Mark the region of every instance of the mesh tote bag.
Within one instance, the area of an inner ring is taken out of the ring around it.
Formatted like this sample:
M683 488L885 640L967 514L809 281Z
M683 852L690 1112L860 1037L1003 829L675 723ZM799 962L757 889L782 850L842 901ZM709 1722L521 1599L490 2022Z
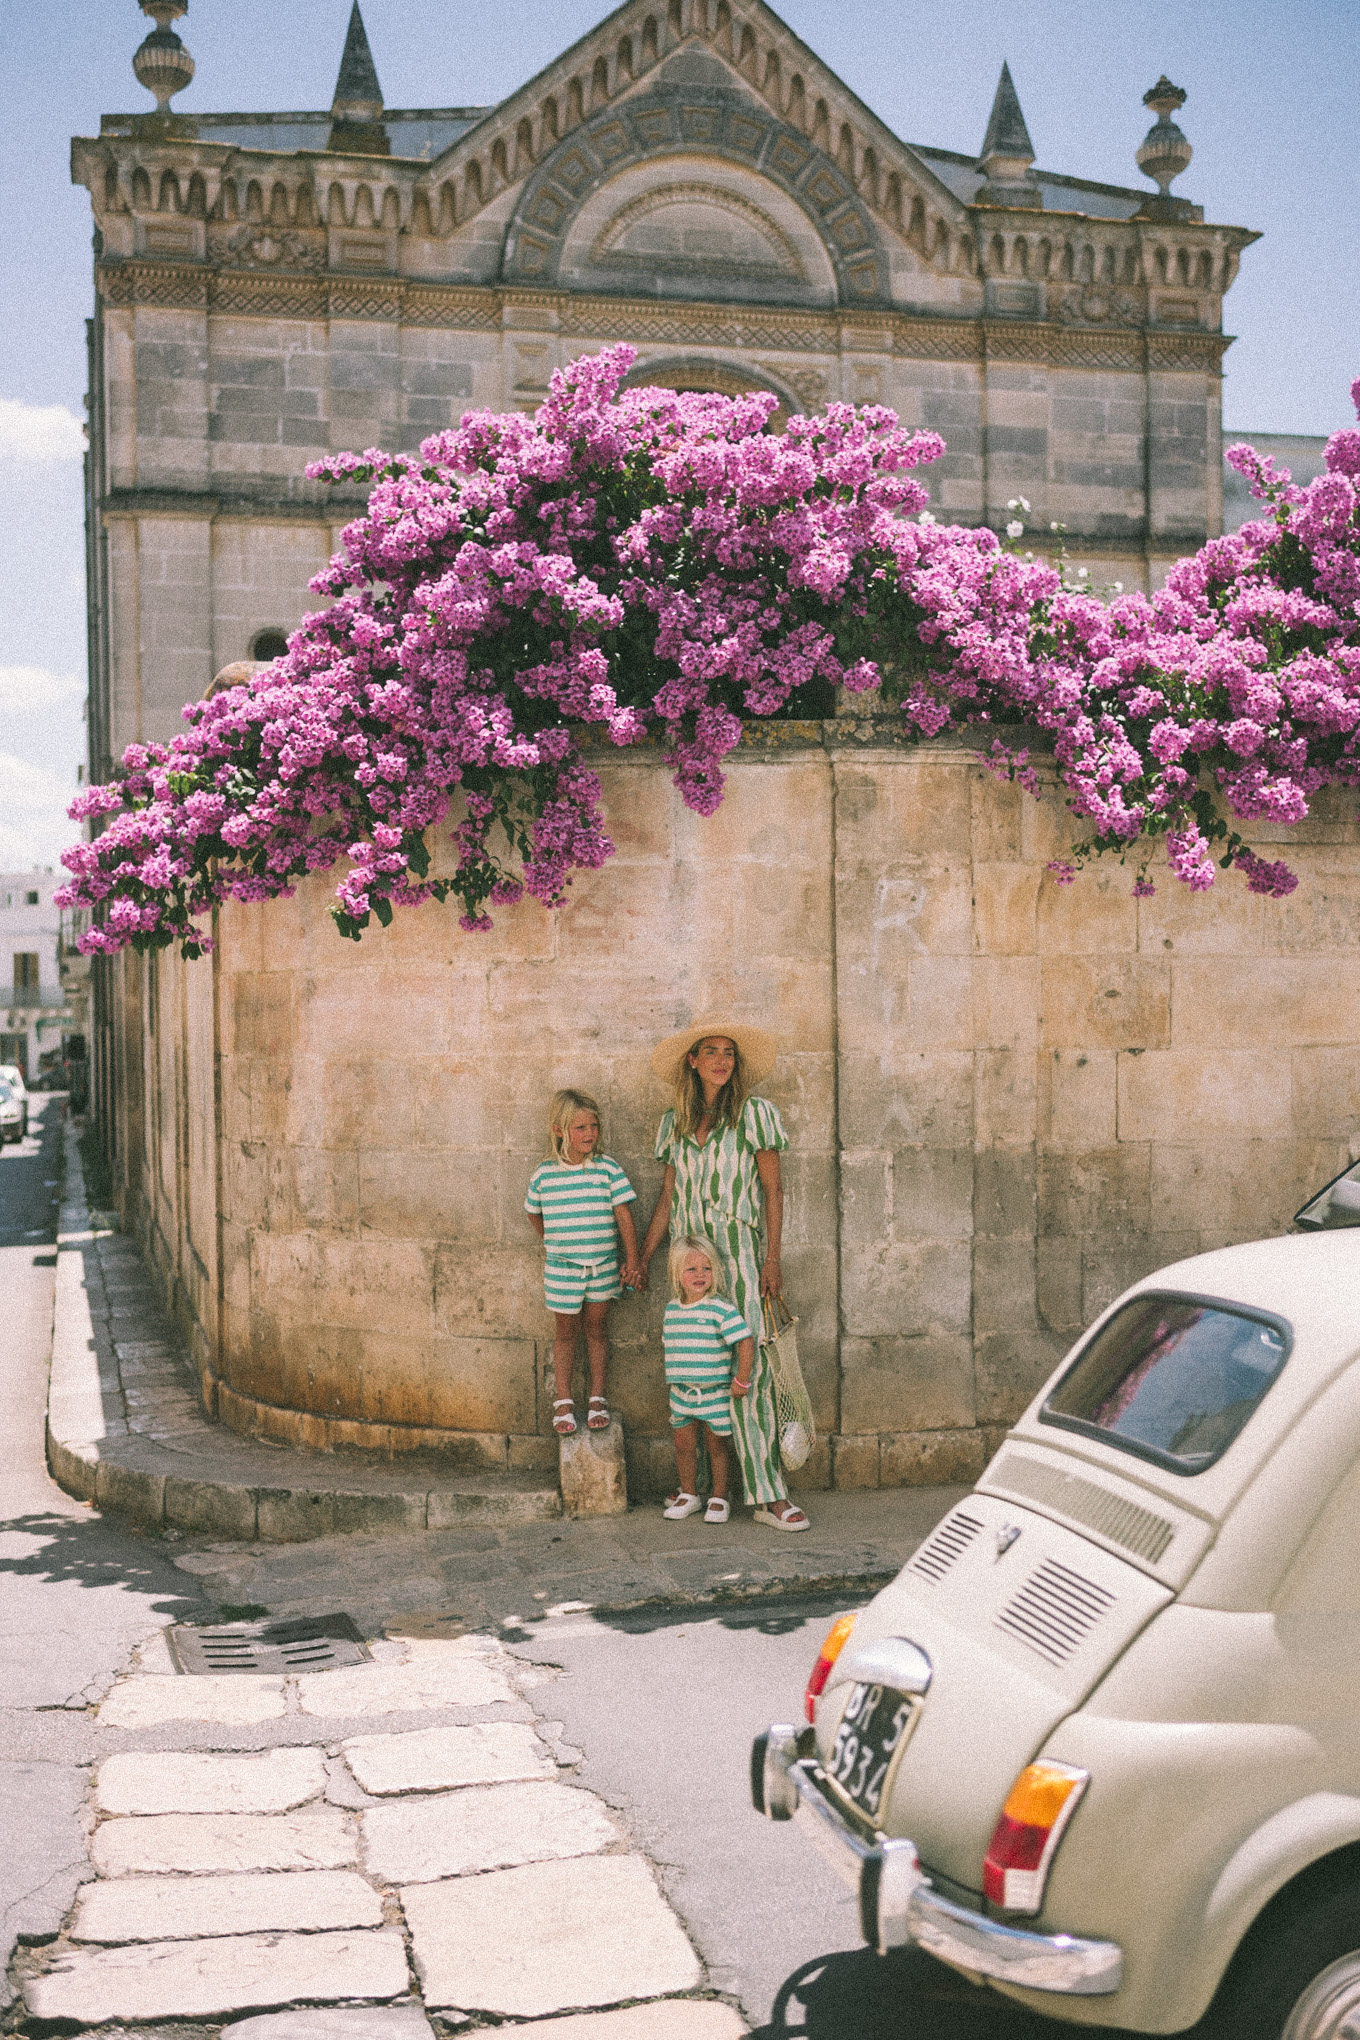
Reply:
M780 1299L763 1298L764 1347L770 1363L782 1462L787 1471L796 1471L804 1465L816 1441L816 1428L811 1404L799 1363L796 1330L797 1321Z

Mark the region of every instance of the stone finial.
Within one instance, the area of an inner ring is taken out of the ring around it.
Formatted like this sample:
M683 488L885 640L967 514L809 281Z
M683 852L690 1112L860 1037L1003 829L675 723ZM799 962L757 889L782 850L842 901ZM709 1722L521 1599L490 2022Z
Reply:
M975 196L974 203L1031 207L1042 206L1042 196L1032 171L1035 153L1007 62L1003 64L978 164L986 180Z
M171 98L190 84L195 72L194 61L182 42L169 26L171 22L187 14L189 0L140 0L141 11L155 20L156 26L135 52L132 63L137 80L156 98L158 115L167 116Z
M384 105L380 84L357 0L353 2L343 54L332 104L332 125L327 146L330 151L376 155L390 155L390 141L383 122Z
M1136 160L1140 171L1158 184L1160 200L1170 201L1170 184L1190 163L1193 153L1191 145L1171 117L1185 102L1187 94L1163 74L1143 98L1143 103L1157 114L1157 119L1136 152Z

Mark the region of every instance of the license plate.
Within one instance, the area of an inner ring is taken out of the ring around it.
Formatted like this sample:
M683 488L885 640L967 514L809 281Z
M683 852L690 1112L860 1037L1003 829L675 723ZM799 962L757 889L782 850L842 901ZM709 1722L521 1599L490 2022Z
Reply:
M921 1710L922 1702L889 1687L870 1683L855 1684L823 1768L825 1778L837 1795L872 1824L877 1825L881 1808L889 1797L895 1773Z

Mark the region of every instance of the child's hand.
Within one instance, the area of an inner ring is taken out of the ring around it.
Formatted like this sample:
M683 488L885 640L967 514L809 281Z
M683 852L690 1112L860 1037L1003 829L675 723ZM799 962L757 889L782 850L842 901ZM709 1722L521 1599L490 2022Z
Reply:
M645 1288L645 1272L640 1262L631 1262L625 1265L620 1278L622 1286L636 1291Z
M738 1375L734 1375L731 1384L731 1393L738 1398L744 1396L750 1391L751 1383L750 1378L744 1379Z

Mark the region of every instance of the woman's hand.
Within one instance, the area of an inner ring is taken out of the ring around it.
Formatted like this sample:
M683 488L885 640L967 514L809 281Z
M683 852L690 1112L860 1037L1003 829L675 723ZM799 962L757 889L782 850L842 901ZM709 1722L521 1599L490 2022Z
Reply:
M762 1297L782 1297L782 1273L779 1255L772 1253L768 1253L762 1267L760 1278L760 1293Z

